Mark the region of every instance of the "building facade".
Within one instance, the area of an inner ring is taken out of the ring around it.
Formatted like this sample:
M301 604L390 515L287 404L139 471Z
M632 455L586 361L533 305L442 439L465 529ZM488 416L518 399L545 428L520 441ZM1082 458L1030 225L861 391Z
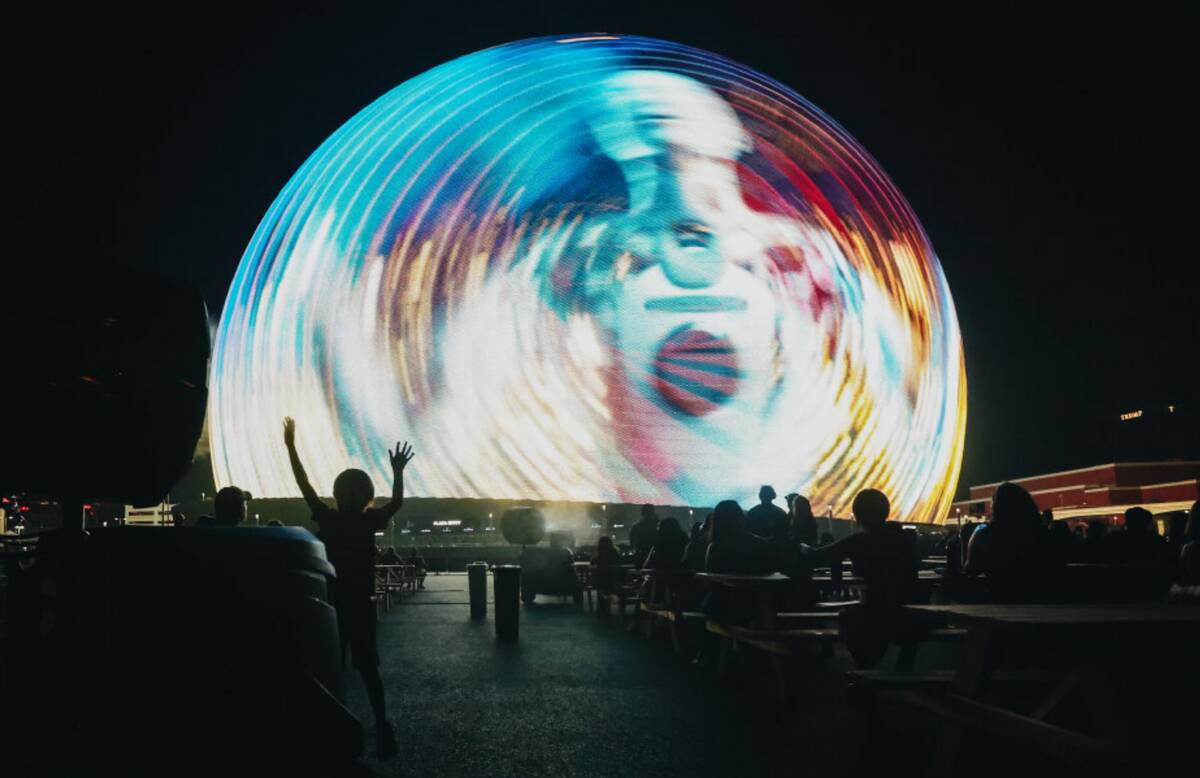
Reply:
M1161 461L1147 462L1113 463L1010 480L1030 492L1041 510L1051 509L1056 519L1102 519L1115 524L1122 524L1124 510L1139 505L1158 515L1188 510L1200 496L1200 461ZM993 497L1001 482L969 487L970 498L953 504L951 515L964 518L990 518Z

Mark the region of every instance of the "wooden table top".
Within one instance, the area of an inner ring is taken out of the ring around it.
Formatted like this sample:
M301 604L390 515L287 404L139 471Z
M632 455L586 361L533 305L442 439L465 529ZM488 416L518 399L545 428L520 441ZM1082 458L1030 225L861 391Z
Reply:
M1200 627L1200 605L1139 604L1088 605L1042 604L969 604L919 605L906 606L908 610L936 619L989 624L1006 627L1032 627L1155 626L1176 624Z
M848 585L859 585L865 583L865 578L850 574L844 574L836 581ZM833 578L830 574L817 574L811 576L810 580L815 583L831 583L835 582Z
M747 587L776 585L790 581L789 577L781 573L776 572L768 575L740 575L709 573L698 573L694 575L696 579L703 582L733 587Z

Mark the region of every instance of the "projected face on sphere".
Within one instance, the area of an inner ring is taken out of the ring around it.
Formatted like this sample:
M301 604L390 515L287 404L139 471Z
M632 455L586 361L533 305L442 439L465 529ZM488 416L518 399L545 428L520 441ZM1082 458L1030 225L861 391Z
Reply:
M619 166L629 195L625 213L600 218L579 231L585 235L594 231L595 258L585 273L581 291L606 334L615 368L609 375L607 395L621 452L676 493L713 503L727 493L731 479L743 493L762 467L751 441L759 441L772 420L769 406L783 382L780 332L789 313L771 276L796 275L804 290L791 299L812 311L831 295L825 258L806 239L801 225L750 210L743 198L734 163L750 146L735 112L710 89L680 75L634 70L608 78L600 87L605 109L589 126L602 152ZM818 345L819 316L808 322L794 321L792 347L813 349ZM808 265L774 266L770 250L801 252L807 244ZM694 472L723 470L726 479L702 482Z
M264 494L290 494L294 487L273 435L278 415L302 416L300 448L313 461L317 486L351 465L386 483L386 443L403 436L420 439L423 454L406 475L409 492L416 495L639 502L708 505L730 497L750 502L763 482L809 495L814 505L845 514L856 491L871 485L889 494L899 519L944 519L957 477L966 410L960 337L944 278L920 225L882 172L846 133L784 86L717 56L648 38L590 37L519 42L464 57L406 83L359 114L316 152L276 200L243 258L218 330L210 419L216 477Z

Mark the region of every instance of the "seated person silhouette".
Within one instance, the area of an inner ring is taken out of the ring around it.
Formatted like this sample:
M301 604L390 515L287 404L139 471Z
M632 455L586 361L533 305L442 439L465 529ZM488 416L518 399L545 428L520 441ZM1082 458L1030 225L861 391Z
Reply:
M409 552L409 556L401 562L415 566L414 575L416 576L418 589L424 589L424 583L428 569L428 565L424 557L419 554L416 546L411 546Z
M990 601L1017 603L1043 601L1054 596L1053 568L1062 564L1051 552L1050 537L1042 528L1042 517L1031 494L1019 485L1007 482L999 486L993 496L991 517L987 523L976 527L969 540L964 568L967 574L987 576Z
M1124 514L1125 526L1123 530L1108 533L1102 548L1103 561L1112 564L1157 564L1175 560L1169 560L1167 544L1155 529L1153 513L1139 506L1127 509Z
M825 561L840 565L842 559L849 558L856 574L866 579L862 605L844 608L841 614L842 629L847 648L860 666L872 667L882 658L889 641L899 636L901 626L902 605L910 601L914 593L918 567L913 537L896 524L887 522L890 506L889 500L881 491L866 488L856 496L852 504L852 513L862 530L831 544L808 552L804 559L811 565Z
M336 477L333 488L336 510L321 501L308 479L295 446L295 422L289 417L284 419L284 437L295 479L319 529L318 537L325 545L329 560L336 570L337 578L334 582L334 598L343 648L348 644L356 668L363 679L376 720L377 752L380 759L391 758L397 751L394 729L386 717L384 691L378 668L379 658L376 643L376 617L372 596L374 592L375 532L384 530L403 502L403 470L414 455L407 442L389 453L394 476L391 500L382 507L371 508L374 488L369 476L360 469L347 469Z
M621 582L621 560L620 555L609 536L601 536L598 541L596 555L592 562L593 571L592 578L594 588L599 592L605 594L611 594L619 591Z
M689 536L680 528L677 519L669 517L660 520L654 545L651 549L644 563L644 567L658 571L658 575L648 576L643 587L643 597L650 602L666 602L668 589L672 586L682 564L685 549L689 542Z
M746 516L739 504L733 500L723 500L714 509L710 526L710 540L706 561L706 570L710 573L738 575L764 575L772 572L772 557L769 544L762 538L750 532L746 525Z
M788 501L789 511L789 535L791 541L798 544L802 543L809 546L816 546L818 542L818 526L809 499L802 495L796 494Z
M775 562L769 542L747 530L745 512L735 500L723 500L714 507L709 533L709 544L706 556L706 572L729 575L765 575L773 572ZM701 609L716 620L747 623L756 612L755 603L743 590L733 592L714 588L703 600Z
M244 521L246 516L246 502L250 497L249 493L242 490L235 486L227 486L217 492L214 498L214 516L202 516L197 519L195 526L202 527L236 527Z

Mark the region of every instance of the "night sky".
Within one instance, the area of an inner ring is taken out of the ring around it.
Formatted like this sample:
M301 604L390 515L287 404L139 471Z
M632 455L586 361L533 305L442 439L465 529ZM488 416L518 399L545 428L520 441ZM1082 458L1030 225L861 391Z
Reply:
M1193 217L1196 131L1192 119L1196 18L1137 5L1138 16L1046 16L1050 3L1019 11L1005 3L946 12L916 11L899 2L886 11L823 10L814 4L787 3L787 13L751 4L639 4L636 11L594 3L475 4L437 1L354 6L297 2L223 12L199 3L158 18L131 11L89 11L89 18L55 8L8 31L25 51L11 70L9 122L22 128L17 163L30 214L58 262L131 266L201 289L216 317L245 245L283 183L332 131L385 91L443 61L487 46L535 35L603 30L668 38L729 56L789 84L842 124L875 156L913 206L939 253L958 309L967 358L969 419L962 485L1113 461L1115 416L1121 411L1173 402L1185 407L1196 402L1197 280Z

